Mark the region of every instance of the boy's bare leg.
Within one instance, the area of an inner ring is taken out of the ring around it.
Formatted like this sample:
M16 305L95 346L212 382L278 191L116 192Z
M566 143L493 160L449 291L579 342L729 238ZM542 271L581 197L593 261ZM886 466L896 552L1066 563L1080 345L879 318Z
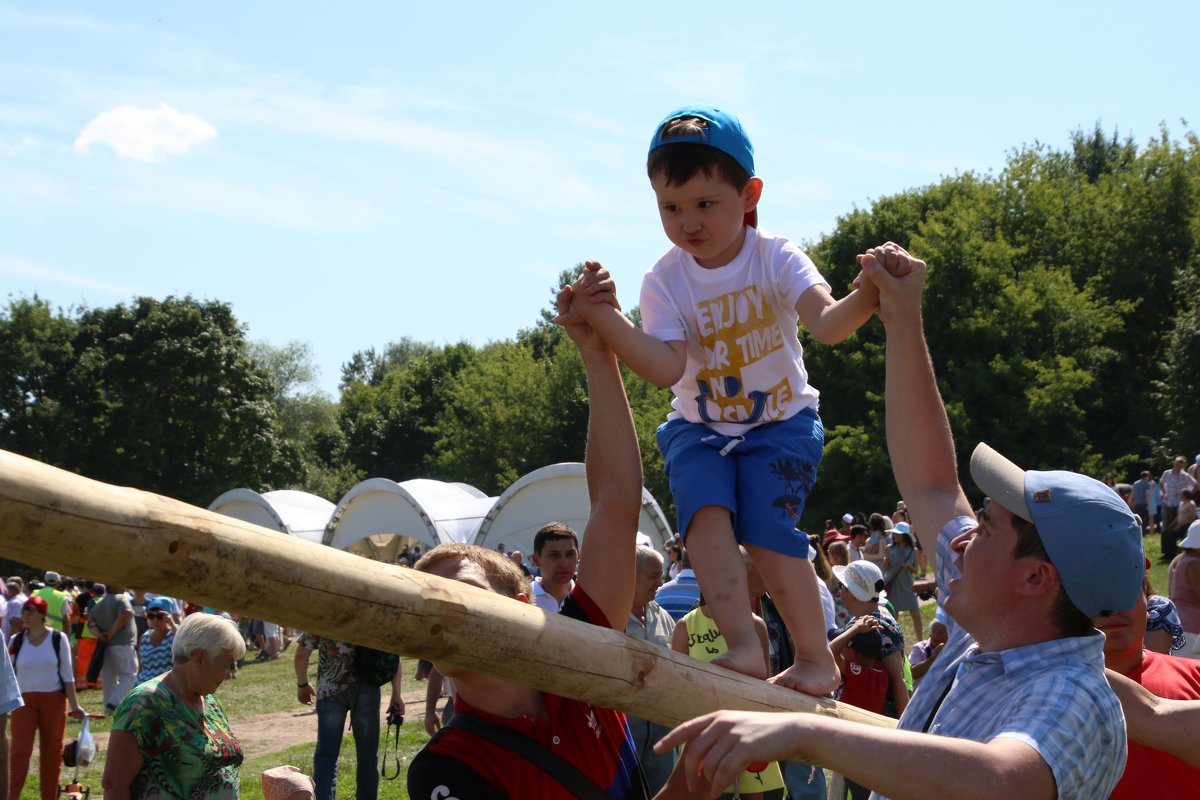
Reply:
M711 663L756 678L766 678L768 670L762 654L762 647L755 630L750 608L746 568L734 537L729 509L718 506L707 506L698 510L690 521L685 543L703 595L712 617L725 640L728 650Z
M795 658L792 665L768 680L773 683L813 695L824 695L834 690L841 680L838 669L828 645L816 575L808 560L778 553L747 544L746 549L759 570L792 638Z

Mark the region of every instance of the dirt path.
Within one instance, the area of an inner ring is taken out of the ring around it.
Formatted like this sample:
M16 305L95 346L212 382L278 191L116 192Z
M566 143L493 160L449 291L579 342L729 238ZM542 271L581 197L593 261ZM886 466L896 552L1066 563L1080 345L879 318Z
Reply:
M231 717L230 724L241 745L247 761L260 756L280 751L292 746L316 741L317 724L315 711L310 707L297 706L294 710L244 717ZM403 698L406 705L405 720L417 719L424 711L424 689L404 693ZM380 720L385 719L390 692L381 692ZM98 748L107 749L108 733L98 733L96 737Z

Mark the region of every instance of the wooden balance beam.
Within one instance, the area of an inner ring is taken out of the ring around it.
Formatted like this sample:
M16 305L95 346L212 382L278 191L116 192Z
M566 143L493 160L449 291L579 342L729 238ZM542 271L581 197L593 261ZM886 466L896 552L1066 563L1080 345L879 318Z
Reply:
M320 635L494 675L529 687L617 709L670 727L714 710L805 711L890 728L895 720L767 684L596 626L547 614L533 606L454 581L366 559L147 492L103 484L0 449L0 544L6 557L123 587L136 587L283 624Z

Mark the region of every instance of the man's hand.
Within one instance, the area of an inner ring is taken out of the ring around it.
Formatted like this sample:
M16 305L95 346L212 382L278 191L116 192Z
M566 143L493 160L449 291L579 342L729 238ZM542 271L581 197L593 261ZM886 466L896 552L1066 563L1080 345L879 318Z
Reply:
M606 343L583 318L574 306L575 303L584 304L577 292L577 283L565 287L558 293L557 304L559 314L553 321L563 327L569 337L582 349L604 352L608 350Z
M683 770L688 790L716 798L753 762L784 760L797 752L796 735L799 731L799 714L737 712L723 711L697 718L677 727L653 747L656 753L663 754L675 747L686 745L675 771Z
M925 262L912 256L903 248L891 241L871 249L856 258L866 276L879 290L879 316L884 323L902 319L906 314L918 319L926 272Z
M300 703L306 705L313 705L315 694L315 692L310 682L303 686L299 686L297 692L297 698Z
M442 726L441 720L435 708L425 712L424 719L424 727L426 732L429 736L433 736Z
M872 615L863 615L855 620L851 631L855 633L860 633L872 630L882 630L882 624L880 620Z

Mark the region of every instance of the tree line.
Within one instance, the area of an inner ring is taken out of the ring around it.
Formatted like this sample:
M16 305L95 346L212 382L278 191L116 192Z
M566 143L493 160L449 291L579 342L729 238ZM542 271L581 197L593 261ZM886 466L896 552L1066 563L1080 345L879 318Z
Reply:
M461 480L496 495L521 475L546 464L583 458L587 413L583 366L574 348L551 322L553 294L578 268L560 273L541 317L506 341L436 345L409 339L355 353L344 366L336 400L315 389L310 349L301 341L279 348L248 341L229 304L186 297L140 298L108 308L55 309L37 296L10 298L0 315L0 447L110 483L132 485L204 506L232 487L305 489L335 501L363 477ZM886 239L902 243L930 263L924 312L930 348L964 463L973 443L985 440L1027 468L1063 468L1124 478L1143 468L1162 467L1169 454L1200 451L1200 417L1193 411L1200 385L1200 161L1195 133L1174 140L1165 127L1143 145L1097 129L1075 132L1062 150L1039 143L1015 149L997 174L966 172L874 202L839 217L832 233L804 245L840 296L858 273L853 256ZM801 524L811 530L846 511L889 507L897 498L885 447L883 410L884 348L882 327L873 321L840 346L824 346L801 333L809 372L820 391L827 438L825 462ZM669 409L671 395L625 372L648 485L670 516L672 507L653 433Z

